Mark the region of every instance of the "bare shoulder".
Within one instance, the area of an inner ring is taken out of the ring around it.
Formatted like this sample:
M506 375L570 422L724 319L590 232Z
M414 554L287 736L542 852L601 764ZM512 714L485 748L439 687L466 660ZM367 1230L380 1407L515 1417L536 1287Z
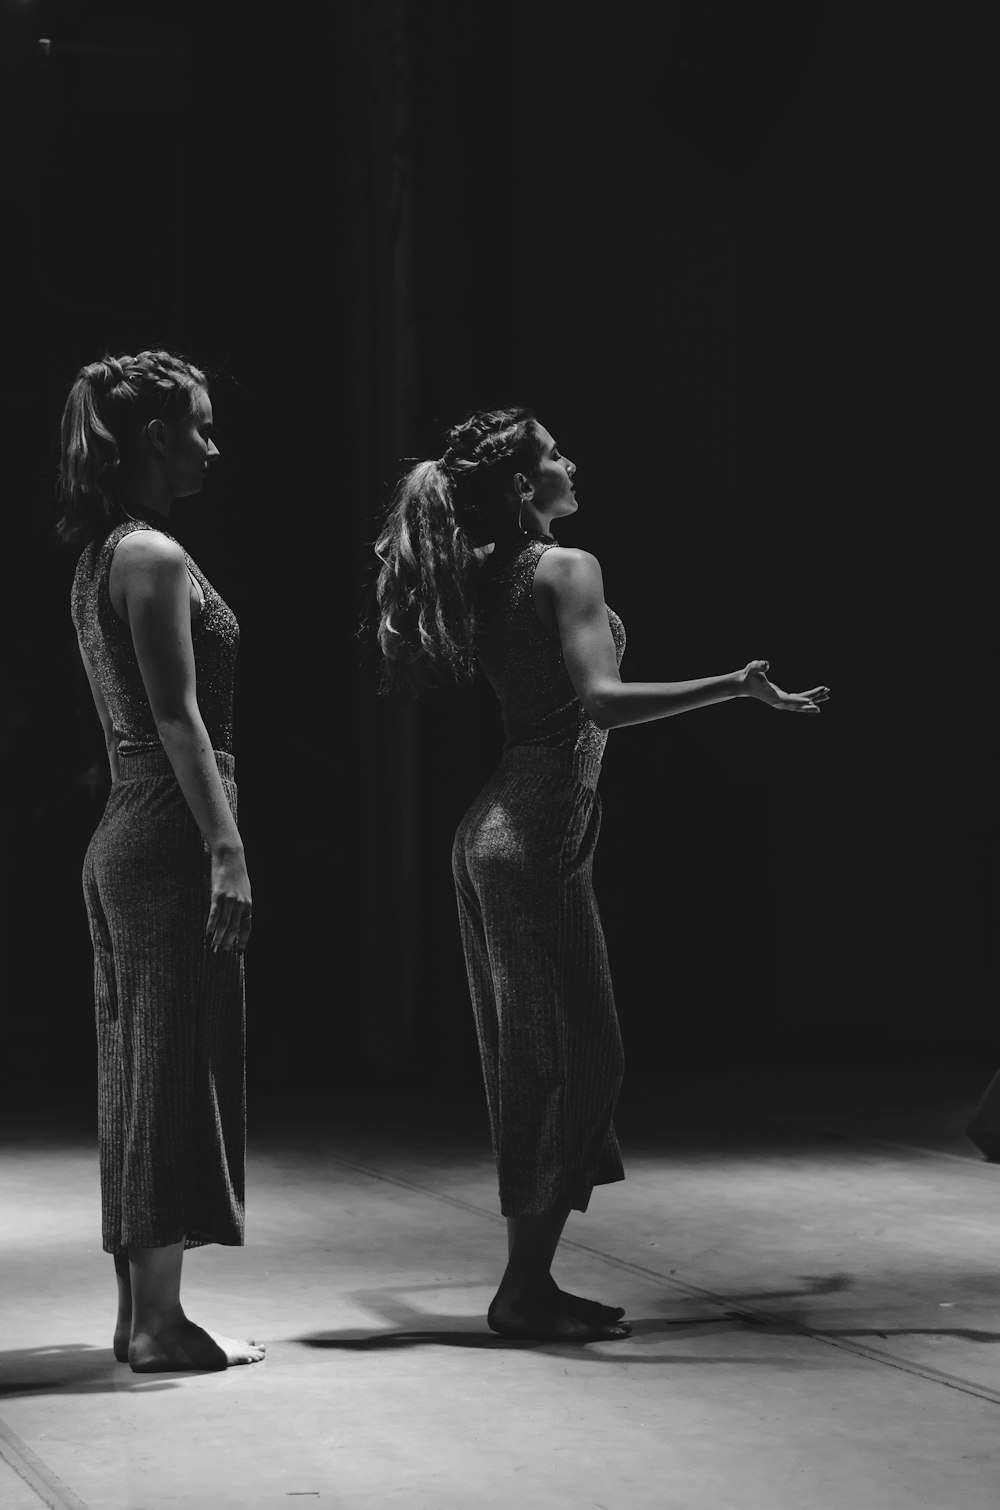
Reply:
M158 605L172 610L187 596L189 579L184 553L177 542L156 530L137 530L123 537L118 543L112 556L108 585L112 605L119 618L128 622L141 605Z
M597 590L603 593L603 579L599 561L592 553L578 548L557 546L548 550L541 556L536 569L536 579L544 586L555 592L582 593Z
M115 547L114 556L124 561L132 561L148 563L159 562L184 561L184 552L176 541L156 529L137 529L124 536Z
M184 552L177 542L156 530L135 530L124 536L117 544L112 559L112 575L170 575L179 571L186 572Z

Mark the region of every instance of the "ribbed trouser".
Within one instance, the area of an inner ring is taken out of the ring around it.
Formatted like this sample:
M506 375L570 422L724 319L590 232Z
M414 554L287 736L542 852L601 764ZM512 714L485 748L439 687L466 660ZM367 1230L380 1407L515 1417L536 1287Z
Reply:
M600 765L597 759L543 748L514 747L459 825L452 851L462 939L480 1049L503 1214L512 1217L544 1214L564 1207L586 1210L594 1185L623 1179L622 1161L612 1121L623 1072L623 1052L604 938L591 878L602 809L596 788Z
M122 779L114 785L85 857L83 883L94 953L99 1095L98 1125L104 1249L115 1254L130 1246L161 1247L184 1239L187 1247L213 1242L240 1246L244 1232L245 1106L245 1022L242 956L235 952L212 954L203 943L211 899L210 855L163 750L120 757ZM226 794L235 817L237 802L233 756L214 752Z

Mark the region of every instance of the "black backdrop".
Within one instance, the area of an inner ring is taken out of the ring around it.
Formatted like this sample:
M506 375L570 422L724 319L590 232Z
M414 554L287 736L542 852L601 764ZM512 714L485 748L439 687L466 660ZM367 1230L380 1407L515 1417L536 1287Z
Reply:
M558 0L495 7L451 0L344 0L323 8L3 2L7 252L2 410L6 470L3 1073L9 1092L92 1085L89 958L78 867L103 798L102 750L66 612L71 563L46 541L58 412L76 367L104 351L170 344L211 367L223 458L204 496L177 507L175 530L235 609L243 626L236 721L242 812L258 921L248 963L251 1081L259 1091L402 1081L473 1086L477 1072L450 888L449 837L500 748L489 691L434 692L418 710L376 696L373 660L359 634L378 510L403 457L439 454L442 428L475 402L531 401L577 466L581 507L560 538L596 551L630 638L624 672L635 679L708 675L764 654L782 686L829 682L835 695L820 719L784 719L744 702L613 734L606 755L598 884L634 1080L693 1065L966 1056L994 1069L997 905L992 551L985 479L986 142L979 38L966 20L904 18L892 6L621 4L612 14Z

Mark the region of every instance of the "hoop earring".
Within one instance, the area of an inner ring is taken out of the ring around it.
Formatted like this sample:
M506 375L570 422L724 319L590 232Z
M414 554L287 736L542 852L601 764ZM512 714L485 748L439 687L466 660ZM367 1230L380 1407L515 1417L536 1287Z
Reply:
M530 495L519 495L519 506L518 525L521 533L526 534L528 533L523 524L523 510L525 503L530 502Z

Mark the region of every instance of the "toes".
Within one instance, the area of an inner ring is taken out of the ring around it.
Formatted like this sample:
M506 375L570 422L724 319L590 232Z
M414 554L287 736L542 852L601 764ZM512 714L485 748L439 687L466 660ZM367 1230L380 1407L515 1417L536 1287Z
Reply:
M583 1343L594 1341L608 1341L623 1340L629 1337L632 1329L630 1324L626 1322L613 1325L586 1325L582 1324L575 1330L567 1334L561 1335L558 1340Z
M610 1306L556 1289L557 1303L564 1312L579 1319L609 1325L615 1323L625 1315L625 1307Z

